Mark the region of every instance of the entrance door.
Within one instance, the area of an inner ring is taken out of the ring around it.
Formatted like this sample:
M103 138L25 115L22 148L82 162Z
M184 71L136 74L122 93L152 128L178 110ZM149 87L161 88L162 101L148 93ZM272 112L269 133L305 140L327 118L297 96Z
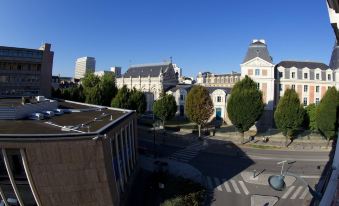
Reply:
M180 109L179 107L180 111L180 116L184 116L184 105L180 105Z
M216 112L215 117L216 115L216 120L220 120L221 118L222 109L220 108L216 108Z

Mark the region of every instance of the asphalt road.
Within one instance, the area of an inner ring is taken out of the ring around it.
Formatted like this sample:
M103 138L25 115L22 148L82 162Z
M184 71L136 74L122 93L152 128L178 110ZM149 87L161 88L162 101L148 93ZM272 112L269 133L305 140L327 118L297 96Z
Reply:
M277 162L284 160L295 161L294 163L286 166L289 172L300 175L313 189L318 182L329 157L329 152L284 151L256 149L248 148L236 148L242 152L242 155L238 156L223 154L219 154L213 153L213 145L208 142L198 141L185 148L157 144L156 148L157 154L163 157L167 157L190 164L201 171L212 194L211 205L251 205L251 196L256 195L276 197L280 200L274 205L308 205L312 197L304 183L298 179L290 186L283 191L279 192L272 189L267 185L261 185L246 182L240 173L244 172L252 172L256 169L256 173L269 174L279 174L281 169ZM143 141L142 134L139 140L139 145L152 151L153 147L153 143L149 141Z

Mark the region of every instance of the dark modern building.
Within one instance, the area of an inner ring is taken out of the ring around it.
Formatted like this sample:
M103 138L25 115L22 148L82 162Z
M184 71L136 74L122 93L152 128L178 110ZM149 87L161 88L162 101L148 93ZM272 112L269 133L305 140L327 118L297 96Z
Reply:
M42 98L33 100L26 100L24 105L20 99L10 99L0 99L0 204L6 205L45 206L60 206L91 205L96 206L123 205L128 195L129 188L137 170L137 152L136 148L137 144L136 115L134 111L110 108L66 101L62 102Z
M10 47L0 46L0 97L32 96L37 95L42 95L50 98L51 92L51 84L52 72L53 58L54 54L51 50L51 44L44 44L38 49L31 49Z

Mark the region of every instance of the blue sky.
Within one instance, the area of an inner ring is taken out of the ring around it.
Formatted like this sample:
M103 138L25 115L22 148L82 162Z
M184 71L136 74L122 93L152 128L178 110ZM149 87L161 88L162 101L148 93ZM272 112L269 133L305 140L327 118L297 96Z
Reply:
M53 74L60 74L64 76L73 76L76 57L87 56L94 56L97 61L97 70L108 70L110 66L122 66L124 71L132 64L159 62L173 57L173 62L183 68L184 75L195 77L199 71L210 71L216 73L225 73L233 71L240 71L240 64L244 57L248 46L252 39L257 38L265 39L274 62L277 63L282 60L311 60L323 62L328 64L332 48L334 44L334 35L330 25L325 0L286 0L282 1L268 0L136 0L79 1L72 0L2 0L0 8L0 45L30 48L38 48L42 42L48 42L52 44L52 48L55 53L54 59Z

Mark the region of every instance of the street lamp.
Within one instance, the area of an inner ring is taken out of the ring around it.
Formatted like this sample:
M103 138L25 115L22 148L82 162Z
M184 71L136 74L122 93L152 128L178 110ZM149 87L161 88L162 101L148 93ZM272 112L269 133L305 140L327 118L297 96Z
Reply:
M278 165L282 164L281 174L279 175L273 175L268 178L268 182L270 187L275 190L279 191L283 191L286 187L286 184L284 180L286 174L287 175L292 176L302 181L308 188L312 196L317 199L320 200L322 196L321 194L313 190L309 184L302 178L298 175L291 173L290 173L286 171L283 173L284 164L288 161L285 160L277 163ZM288 162L288 164L294 163L295 161L293 162Z
M156 128L160 127L159 126L159 121L157 120L155 120L155 116L153 112L153 148L154 158L156 158Z

